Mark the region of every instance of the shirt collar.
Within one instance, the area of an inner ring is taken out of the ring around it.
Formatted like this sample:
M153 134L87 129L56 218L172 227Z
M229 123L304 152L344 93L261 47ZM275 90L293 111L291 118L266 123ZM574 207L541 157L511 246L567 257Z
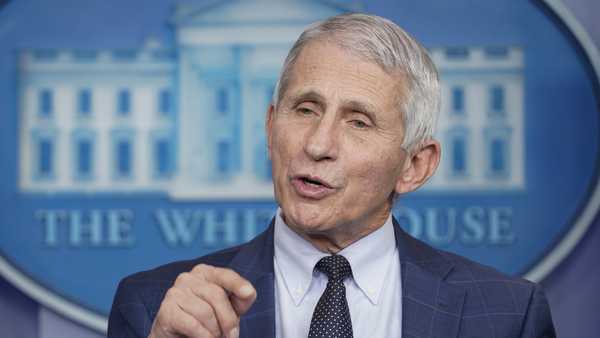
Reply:
M313 269L317 262L323 257L327 256L327 254L318 250L309 242L289 228L281 216L281 209L278 209L275 220L274 243L274 255L276 268L280 270L285 285L296 306L300 304L309 288L313 274Z
M349 262L352 269L354 282L374 306L379 302L380 295L396 250L396 245L391 213L383 226L337 253L344 256ZM309 242L289 228L281 216L281 209L278 209L275 221L274 248L276 266L280 271L286 287L296 306L301 303L309 288L313 277L313 269L317 262L328 254L318 250Z

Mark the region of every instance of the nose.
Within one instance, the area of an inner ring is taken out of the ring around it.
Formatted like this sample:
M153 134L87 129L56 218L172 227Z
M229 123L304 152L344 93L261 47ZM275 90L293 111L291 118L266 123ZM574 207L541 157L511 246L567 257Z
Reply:
M314 161L333 160L337 159L339 143L338 137L339 137L335 119L333 118L329 118L326 116L317 120L308 133L305 141L304 148L305 153Z

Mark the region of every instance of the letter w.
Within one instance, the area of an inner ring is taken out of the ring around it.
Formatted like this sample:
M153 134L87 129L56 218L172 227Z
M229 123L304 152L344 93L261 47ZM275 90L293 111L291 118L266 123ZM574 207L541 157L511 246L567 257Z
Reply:
M166 242L171 246L178 246L180 243L185 246L189 246L192 242L196 235L198 227L198 222L194 221L192 214L189 210L170 210L168 211L160 209L155 212L156 218Z

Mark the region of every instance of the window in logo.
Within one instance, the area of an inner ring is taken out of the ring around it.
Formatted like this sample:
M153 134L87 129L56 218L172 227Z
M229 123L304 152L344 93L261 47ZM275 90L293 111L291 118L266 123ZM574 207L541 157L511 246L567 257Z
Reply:
M499 85L492 85L489 90L489 99L490 111L493 116L503 116L505 112L505 90L503 86Z
M113 155L114 171L114 175L116 179L128 179L132 178L133 172L133 139L131 131L126 131L121 130L113 132L113 137L114 151Z
M51 175L53 171L53 142L49 139L41 139L39 142L39 172L40 176L44 176L46 177Z
M154 136L153 149L153 166L154 176L157 178L166 178L170 177L173 171L174 164L173 161L173 152L172 143L167 135L162 134Z
M158 109L160 114L164 116L169 116L172 110L172 98L171 91L168 89L163 89L159 91L158 100Z
M452 113L455 115L464 115L465 111L465 97L464 88L461 86L456 86L452 88Z
M74 165L75 163L74 174L76 180L88 180L92 178L94 161L93 162L94 154L94 135L92 131L86 130L78 130L74 132L73 139L73 154L75 158Z
M136 50L130 49L120 49L122 50L117 50L113 52L113 58L116 60L123 62L131 62L136 60L138 53Z
M445 52L446 53L446 57L451 60L461 60L468 59L470 54L468 48L462 47L450 47L452 48L447 48Z
M229 111L229 94L227 89L225 88L220 88L217 90L216 97L216 109L218 113L222 115L226 115Z
M55 132L47 129L41 130L37 129L33 131L33 142L35 146L33 154L34 171L33 173L34 179L41 180L49 180L54 178L55 174L55 163L56 151Z
M49 89L42 89L39 93L39 116L43 118L48 118L52 115L54 103L53 96L53 92Z
M78 111L80 116L85 117L89 116L91 114L92 108L92 93L90 89L81 89L78 94Z
M450 159L449 172L451 177L458 178L467 176L468 172L468 131L464 128L455 128L449 132L448 137L450 148Z
M47 49L40 49L33 51L33 58L37 61L48 62L55 61L58 57L58 52L57 50Z
M131 110L131 95L129 90L127 89L123 89L118 92L117 105L117 111L120 116L128 116Z
M229 142L225 141L219 141L217 145L217 170L220 175L225 176L229 174L231 169L231 147Z
M510 148L511 129L508 127L491 127L486 130L485 135L487 151L489 157L487 161L487 172L489 177L502 179L510 176Z
M177 53L175 50L167 49L156 49L151 52L152 58L155 61L165 62L169 62L177 59Z
M507 59L509 55L509 49L505 46L489 46L484 49L484 52L485 56L489 59L498 60L503 59Z
M74 59L79 62L91 62L89 63L96 61L98 56L98 52L93 50L74 50L73 55Z
M490 149L491 157L491 171L494 173L501 173L505 172L506 168L506 161L505 157L506 147L504 140L500 139L495 139L491 141Z

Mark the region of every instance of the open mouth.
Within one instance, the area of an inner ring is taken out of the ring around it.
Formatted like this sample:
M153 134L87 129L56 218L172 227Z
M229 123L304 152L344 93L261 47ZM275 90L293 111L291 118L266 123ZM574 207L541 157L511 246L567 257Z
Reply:
M297 193L301 196L306 198L313 199L321 199L334 193L337 190L325 181L317 177L309 176L299 176L294 177L291 181L292 185Z
M315 186L322 186L324 185L320 182L315 180L313 180L309 178L301 178L302 181L306 184L312 185Z
M316 187L320 187L331 188L331 186L324 182L316 178L308 177L304 176L298 178L305 184Z

